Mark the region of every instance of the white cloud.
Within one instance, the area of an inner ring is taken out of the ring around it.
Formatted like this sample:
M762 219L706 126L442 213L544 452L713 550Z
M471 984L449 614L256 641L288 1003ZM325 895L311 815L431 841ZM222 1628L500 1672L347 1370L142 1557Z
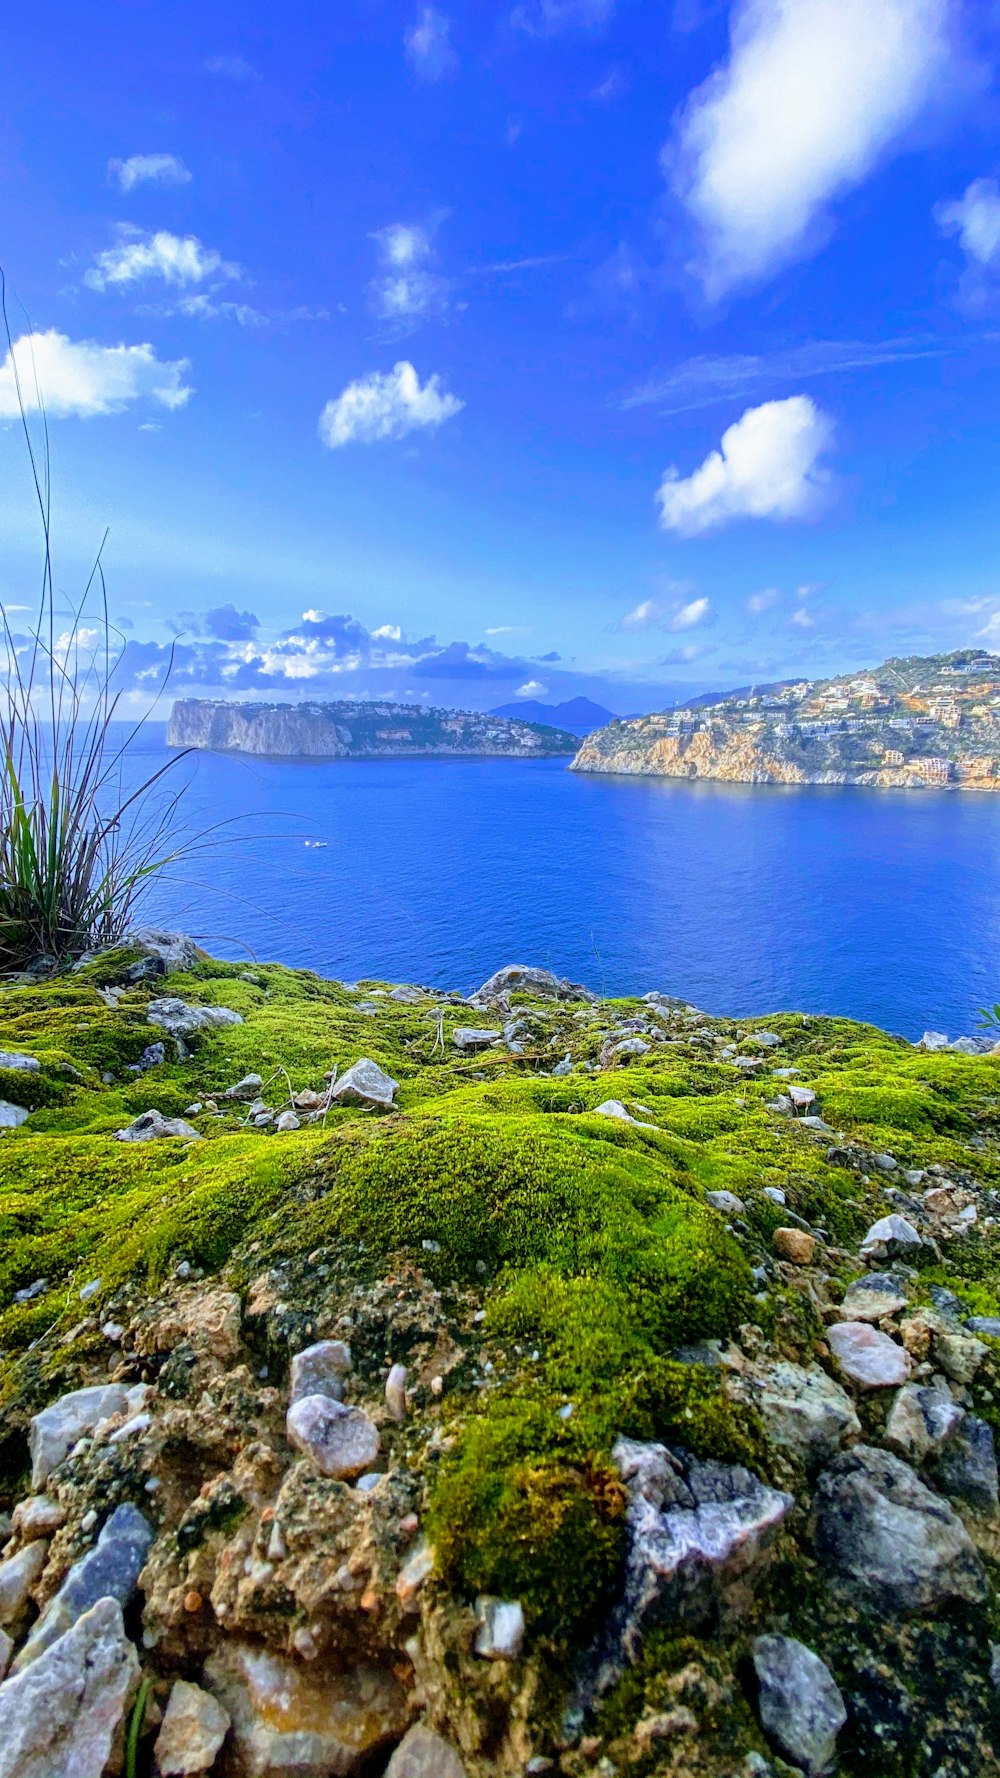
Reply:
M710 611L710 600L706 597L699 597L683 605L674 615L670 621L669 628L675 632L695 627L705 621Z
M124 160L116 159L109 160L108 169L109 179L113 179L122 191L129 192L140 184L147 183L175 186L191 183L192 174L181 159L169 153L133 155Z
M204 65L207 72L240 83L257 82L262 78L256 67L240 54L234 55L220 55L207 58Z
M371 306L380 319L390 322L396 334L406 334L417 321L445 313L449 305L451 285L449 280L425 267L424 262L434 257L430 232L420 225L397 223L375 232L386 275L372 281L369 292Z
M554 35L564 30L598 28L610 20L617 0L525 0L511 11L510 21L513 26L532 35Z
M700 596L684 601L675 600L668 602L654 598L644 599L621 618L616 626L619 631L627 633L639 633L656 627L676 632L695 627L706 620L710 612L710 599Z
M451 20L433 6L426 6L420 9L416 21L404 34L405 53L418 78L432 83L451 76L458 70L458 58L450 42Z
M958 234L961 246L968 256L984 267L1000 259L1000 187L995 179L981 178L970 183L960 200L938 205L935 211L935 218L946 234Z
M384 263L392 267L401 268L410 266L427 257L431 251L430 237L421 225L396 223L374 232L374 239L378 242Z
M754 616L760 615L773 606L780 597L778 589L770 587L748 597L746 601L746 609L749 615Z
M791 615L791 623L795 626L802 629L808 629L814 627L815 621L804 607L799 607Z
M233 279L241 277L241 268L235 263L225 261L216 249L207 248L196 236L179 237L165 230L148 234L123 226L116 245L96 255L96 265L84 275L84 282L93 289L103 290L109 286L121 286L153 278L162 280L169 285L181 287L213 277Z
M194 391L183 379L191 367L187 360L159 362L151 344L105 347L91 341L75 342L54 329L18 337L0 368L0 416L9 418L18 416L17 379L25 409L31 411L43 406L50 417L91 416L117 412L146 396L171 409L182 407Z
M371 632L373 639L384 640L390 640L398 642L402 641L402 633L401 626L387 623L380 626Z
M723 433L720 449L711 452L697 471L682 480L675 467L667 470L656 497L660 505L662 526L686 536L695 536L738 518L750 517L780 520L809 517L817 508L829 474L819 466L819 459L832 441L832 424L807 395L800 395L750 408Z
M861 182L946 81L950 57L948 0L740 0L732 15L730 59L692 94L664 157L665 170L699 226L702 238L700 273L710 296L763 276L816 243L830 200Z
M462 409L464 403L453 395L442 390L439 377L432 374L422 386L413 364L404 360L396 364L391 373L372 373L349 384L340 395L326 404L319 421L320 436L327 447L336 448L351 442L369 442L401 438L414 430L436 427Z
M517 688L515 695L520 698L533 699L545 694L548 687L542 682L532 679Z

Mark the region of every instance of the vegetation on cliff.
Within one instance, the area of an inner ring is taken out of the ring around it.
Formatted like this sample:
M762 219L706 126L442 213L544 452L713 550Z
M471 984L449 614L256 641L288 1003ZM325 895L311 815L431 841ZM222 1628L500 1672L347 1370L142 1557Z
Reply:
M980 1426L1000 1425L1000 1372L989 1333L974 1338L963 1321L1000 1314L994 1215L1000 1189L1000 1057L927 1053L867 1026L788 1013L757 1024L713 1019L664 999L597 1002L513 992L484 1004L373 982L349 987L275 965L247 967L193 956L166 984L142 947L111 952L53 981L16 983L0 993L0 1099L30 1114L0 1137L0 1474L7 1507L26 1494L28 1419L62 1390L112 1377L148 1386L147 1427L121 1443L86 1442L49 1484L68 1522L52 1552L86 1547L85 1516L128 1498L153 1515L156 1539L144 1586L147 1672L163 1702L172 1672L195 1678L239 1627L285 1658L314 1645L339 1674L357 1657L418 1668L434 1722L482 1777L544 1756L581 1775L609 1755L620 1772L723 1775L768 1752L742 1662L759 1631L778 1628L822 1654L848 1701L849 1723L837 1746L845 1773L866 1771L876 1660L883 1690L908 1702L881 1740L885 1777L987 1771L989 1636L997 1605L945 1599L917 1619L874 1616L825 1569L809 1526L817 1466L835 1451L792 1438L774 1403L789 1386L834 1390L847 1436L883 1445L890 1389L860 1389L851 1404L828 1339L850 1282L868 1276L858 1248L878 1218L901 1213L920 1227L913 1248L886 1260L902 1293L881 1324L929 1377L962 1356L954 1400ZM574 1730L565 1717L619 1605L633 1512L615 1451L624 1436L747 1472L795 1504L770 1562L738 1607L648 1630L639 1656ZM318 1486L326 1505L309 1533L310 1576L328 1543L331 1575L363 1495L340 1481L322 1481L285 1445L283 1393L293 1354L321 1338L347 1338L353 1355L353 1397L379 1424L395 1555L378 1556L365 1596L316 1590L295 1556L263 1558L275 1514L291 1528ZM492 1665L474 1653L474 1612L483 1597L517 1602L525 1624L523 1650ZM399 1083L391 1109L335 1101L328 1085L364 1055ZM177 1040L159 1011L179 1003L240 1016ZM152 1106L193 1134L126 1142L117 1135ZM429 1579L409 1581L402 1525L409 1513L430 1541ZM996 1517L957 1502L991 1575ZM402 1421L382 1404L390 1367L404 1364L409 1381ZM814 1094L823 1119L795 1116L788 1083ZM208 1350L198 1340L223 1300L226 1336ZM228 1591L245 1562L261 1574Z
M244 703L186 698L174 702L166 735L170 746L266 756L359 759L382 757L546 757L574 753L578 744L576 734L540 722L514 717L378 701L302 702L295 704Z

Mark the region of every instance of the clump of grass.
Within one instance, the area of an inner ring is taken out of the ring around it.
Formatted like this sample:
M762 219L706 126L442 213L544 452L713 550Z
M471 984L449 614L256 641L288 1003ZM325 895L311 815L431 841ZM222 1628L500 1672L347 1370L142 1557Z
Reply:
M62 611L53 576L49 446L42 389L35 383L26 402L8 319L3 278L0 272L0 304L42 531L43 555L38 610L28 635L17 634L0 603L0 629L5 647L4 694L0 724L0 971L15 969L41 954L58 961L121 938L132 922L138 900L155 877L190 844L175 841L179 794L166 794L163 779L184 755L179 754L130 789L125 759L139 724L129 725L123 740L114 729L123 689L115 683L124 645L110 621L100 551L79 601ZM26 417L28 404L40 414L40 439L37 445Z

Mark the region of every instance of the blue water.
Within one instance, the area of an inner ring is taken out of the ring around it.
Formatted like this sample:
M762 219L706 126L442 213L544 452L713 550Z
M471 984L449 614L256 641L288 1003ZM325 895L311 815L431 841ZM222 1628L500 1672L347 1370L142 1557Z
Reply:
M973 793L886 792L830 787L758 787L575 775L560 761L455 761L291 762L199 754L180 764L191 826L237 817L208 851L172 871L146 901L145 916L195 932L216 955L277 959L347 979L371 975L469 990L502 963L544 964L609 994L659 990L688 997L712 1013L762 1014L786 1008L847 1014L915 1037L926 1025L956 1033L974 1029L977 1007L1000 998L1000 797ZM135 764L147 769L166 756L160 727L146 726Z

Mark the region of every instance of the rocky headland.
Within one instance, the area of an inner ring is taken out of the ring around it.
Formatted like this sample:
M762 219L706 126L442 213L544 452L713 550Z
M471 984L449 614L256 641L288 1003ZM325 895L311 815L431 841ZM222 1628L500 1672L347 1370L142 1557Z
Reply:
M689 706L631 720L616 721L588 736L571 764L576 771L769 783L847 784L876 787L1000 790L1000 657L961 650L950 655L890 659L877 668L837 678L750 687L725 696L696 699Z
M573 754L579 745L577 735L539 723L495 715L372 701L282 704L245 703L182 698L173 704L167 731L167 746L275 757L349 759L388 757L543 757Z
M1000 1422L1000 1056L930 1033L920 1046L849 1021L783 1012L757 1020L714 1018L662 992L608 1001L538 969L504 968L472 995L214 961L181 936L144 931L66 974L6 984L0 1009L0 1778L210 1773L236 1778L542 1778L764 1778L838 1771L852 1778L976 1778L998 1771L1000 1520L994 1436Z

